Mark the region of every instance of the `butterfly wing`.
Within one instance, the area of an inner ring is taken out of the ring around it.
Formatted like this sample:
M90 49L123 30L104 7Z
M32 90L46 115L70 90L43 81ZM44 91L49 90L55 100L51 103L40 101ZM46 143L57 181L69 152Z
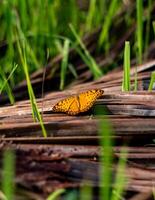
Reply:
M67 114L71 115L75 115L79 114L80 110L80 106L79 101L77 95L76 97L75 95L74 100L70 105L69 110L68 108Z
M75 101L75 97L73 96L71 96L71 97L61 100L56 104L54 106L52 110L54 112L68 112L68 111L70 107L73 103Z
M103 90L95 89L91 90L90 90L86 92L81 93L78 97L79 99L80 108L80 112L84 112L88 110L92 107L96 100L98 98L102 96L104 92Z
M95 90L91 90L82 93L77 96L72 96L68 98L62 100L57 103L53 108L53 112L65 112L70 115L75 115L81 113L79 112L84 112L88 110L92 107L96 100L98 98L103 95L104 92L102 90L94 89Z

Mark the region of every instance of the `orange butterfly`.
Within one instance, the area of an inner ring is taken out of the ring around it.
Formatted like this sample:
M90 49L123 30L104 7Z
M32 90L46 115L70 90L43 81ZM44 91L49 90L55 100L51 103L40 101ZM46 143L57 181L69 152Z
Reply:
M103 90L97 89L94 89L87 91L79 94L79 95L72 96L68 98L66 98L60 101L53 107L52 111L57 112L64 112L68 114L69 115L76 115L82 112L88 111L93 105L95 103L96 99L102 96L104 92Z

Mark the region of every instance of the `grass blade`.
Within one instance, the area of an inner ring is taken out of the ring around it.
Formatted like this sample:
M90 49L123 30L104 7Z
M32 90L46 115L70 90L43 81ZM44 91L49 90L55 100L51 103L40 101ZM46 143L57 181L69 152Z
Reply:
M80 193L80 200L91 200L93 195L92 192L92 187L88 184L90 183L84 183L86 182L82 183L85 185L81 186Z
M26 78L28 90L30 100L32 111L33 118L36 122L36 118L39 122L42 130L43 137L47 137L46 129L45 129L42 119L40 112L39 112L35 97L31 83L29 75L27 62L25 52L25 47L23 43L23 48L20 45L19 40L17 40L17 46L20 57L24 71ZM23 49L23 53L22 54L22 49Z
M140 64L142 63L142 59L143 45L143 17L142 19L143 13L143 1L141 0L136 0L137 14L137 40L138 56L138 63Z
M107 39L107 35L108 35L109 28L112 22L112 17L113 17L115 12L116 12L118 4L118 1L116 0L112 0L109 7L108 12L105 18L105 20L103 24L99 39L99 46L100 48Z
M84 44L76 32L73 26L70 24L69 26L73 34L81 48L84 52L83 54L81 51L80 55L81 55L83 59L86 63L90 69L95 78L98 78L102 76L102 72L94 59L90 54L86 48Z
M111 200L118 200L123 199L123 194L126 184L125 186L126 182L125 172L127 157L127 148L122 148L121 151L121 156L118 163L118 169L117 169L115 181L114 188L113 188Z
M7 79L1 67L0 68L0 74L2 78L4 83L3 84L0 89L0 95L4 89L5 87L5 91L6 91L9 98L11 104L14 104L15 103L15 99L14 96L12 92L12 90L8 82L8 81L12 75L16 68L13 68L13 69L8 78Z
M36 68L37 70L40 66L40 64L37 59L32 49L31 48L31 47L28 41L23 32L21 28L20 23L21 22L17 21L17 28L20 39L21 40L25 42L27 49L28 52L30 57L31 57L32 62L33 60L34 65Z
M5 87L8 83L9 80L17 68L18 66L19 65L15 64L11 72L8 77L9 78L5 78L5 80L1 88L0 89L0 94L2 92ZM0 66L0 73L2 76L2 71Z
M152 72L151 74L151 78L148 90L151 91L152 91L155 80L155 72Z
M89 8L87 17L86 22L86 30L89 31L90 31L93 25L93 16L95 16L96 4L96 0L92 0L90 1L89 2Z
M65 81L66 74L67 70L68 62L69 48L70 42L67 38L66 40L65 38L63 51L62 53L63 57L61 65L60 81L60 89L62 90L64 89Z
M112 138L113 132L109 121L108 121L105 117L101 123L100 134L102 136L104 136L104 138L100 140L100 145L102 146L103 150L103 152L101 152L100 160L101 164L100 169L100 185L104 186L100 188L100 200L104 199L105 200L109 200L110 198L111 189L110 187L112 179L112 163L113 159L112 148L113 143Z
M124 58L124 72L123 79L122 90L125 91L130 91L130 42L128 41L125 42Z
M134 85L134 91L136 92L138 88L138 84L137 71L137 66L135 66L135 72Z
M65 192L65 189L59 189L57 190L48 196L46 200L56 200L59 196Z
M152 24L153 25L154 35L155 33L155 22L154 20Z
M155 72L152 72L151 74L151 78L148 90L151 91L152 91L155 80ZM154 35L155 33L155 22L154 20L152 24L153 25Z
M11 150L5 150L3 156L3 168L2 185L3 191L5 195L7 200L9 200L14 199L15 187L14 179L15 175L15 155L13 151Z
M151 18L152 4L152 0L148 0L148 13L147 17L146 32L145 47L145 58L147 58L148 52L148 47L150 36L150 30Z
M73 65L71 64L69 64L68 67L70 71L76 79L77 77L78 79L78 75Z

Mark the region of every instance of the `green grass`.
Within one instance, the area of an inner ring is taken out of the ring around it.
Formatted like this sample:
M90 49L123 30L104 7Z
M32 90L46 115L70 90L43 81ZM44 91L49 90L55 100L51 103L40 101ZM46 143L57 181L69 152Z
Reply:
M2 92L6 86L6 84L8 88L9 86L8 82L9 80L10 79L17 68L18 66L19 65L15 64L11 72L7 78L6 78L4 73L1 67L0 68L0 73L4 80L4 82L0 89L0 93L2 93ZM7 95L10 96L11 96L10 102L13 103L14 103L14 98L12 92L9 94ZM11 100L12 98L12 102Z
M86 23L86 30L88 31L92 30L93 25L93 21L94 17L93 16L95 15L96 7L96 2L98 1L94 0L91 0L89 3L88 16L87 14Z
M15 174L15 155L13 151L11 150L5 150L3 154L3 166L2 183L2 189L4 194L6 198L3 200L9 200L14 199L15 189L15 184L14 180Z
M137 41L138 57L138 63L141 64L142 62L143 45L143 1L141 0L136 0L137 17L137 39L136 37Z
M100 140L100 145L103 149L100 156L100 176L99 174L100 180L100 185L101 183L102 187L100 187L100 200L104 199L105 200L109 200L110 198L111 192L111 188L110 188L112 180L112 168L113 156L112 149L113 143L112 138L113 132L109 120L105 118L102 118L104 119L100 122L100 126L99 135L103 137L104 138Z
M68 68L73 75L75 79L76 78L77 80L78 76L78 75L76 71L74 66L70 63L68 64Z
M49 195L46 200L57 200L59 196L65 192L65 189L59 189Z
M5 90L9 98L11 104L14 104L15 103L15 99L13 94L12 91L12 90L9 83L8 82L13 75L14 72L18 66L19 65L14 65L14 66L9 76L8 77L7 79L4 72L2 69L2 67L0 67L0 75L3 81L2 80L2 84L0 88L0 94Z
M118 5L118 1L116 0L112 0L110 4L108 9L108 13L106 14L102 28L99 39L99 46L101 47L107 39L109 32L108 34L110 26L112 22L112 18L113 18L116 11L117 11Z
M151 74L151 78L148 90L151 91L152 91L154 82L155 82L155 72L152 72ZM154 36L155 34L155 21L153 21L152 26L153 24Z
M47 54L49 54L49 59L58 54L64 52L63 43L59 36L65 37L72 41L80 56L89 68L95 78L99 78L105 71L100 69L95 60L94 55L90 55L89 51L86 48L82 41L82 38L85 33L92 32L102 24L102 29L100 35L95 39L101 49L97 52L104 55L110 59L109 49L117 43L119 34L119 30L111 34L111 28L115 27L119 24L120 18L125 18L126 14L128 14L128 17L126 21L124 27L128 27L129 23L132 27L132 22L136 21L137 25L136 32L136 40L133 42L131 38L131 46L132 58L138 57L137 58L139 65L142 61L143 50L145 50L146 56L149 45L151 39L150 34L151 11L153 2L152 0L148 0L148 3L143 5L143 1L139 0L135 1L132 5L137 9L137 17L127 13L116 18L116 14L120 13L125 3L114 0L109 2L104 0L93 0L88 3L88 8L81 9L78 5L76 0L68 0L67 2L59 0L37 0L22 0L8 0L6 1L2 1L0 5L0 19L1 25L0 42L7 45L7 50L3 58L0 58L0 66L4 66L3 73L7 78L9 73L10 74L14 64L15 63L19 64L20 62L15 44L16 36L15 30L18 29L20 40L25 40L27 51L27 62L30 67L29 69L29 73L33 72L45 65L47 62ZM23 70L19 67L13 75L12 75L9 83L11 89L22 80L25 78ZM77 77L76 71L73 67L73 63L69 63L67 69L62 70L62 64L61 67L61 88L65 88L65 79L63 74L67 73L69 70ZM119 51L117 58L113 63L116 67L120 62L123 51ZM143 26L143 18L146 19L147 24L145 29ZM147 7L147 14L145 17L143 11ZM137 56L135 51L133 51L135 46L137 46ZM72 24L72 28L70 30L67 24ZM129 3L129 13L130 13L132 8ZM145 39L142 30L146 30L145 34ZM106 66L107 72L111 66ZM101 52L104 48L105 52Z
M153 21L152 26L153 24L154 36L155 34L155 21Z
M136 34L137 50L137 56L138 64L142 64L143 54L143 49L145 44L143 44L143 1L139 0L136 0L136 4L137 16L137 27ZM138 84L137 77L138 76L137 71L137 65L135 68L135 76L134 91L137 91Z
M120 151L121 155L119 159L119 162L118 162L116 175L115 182L113 187L111 200L118 200L122 199L124 194L123 194L127 184L126 172L126 168L127 156L128 155L127 152L127 148L122 147L121 152Z
M122 199L123 197L124 189L125 191L127 181L125 177L125 172L127 157L127 148L123 147L122 148L120 154L121 155L117 164L117 169L115 175L114 185L112 186L113 181L114 177L113 175L114 171L112 170L113 164L113 151L114 141L112 138L114 134L111 124L108 118L107 117L103 117L103 118L100 122L100 124L99 135L103 137L100 141L100 146L101 146L103 150L100 155L100 173L99 178L100 176L100 185L103 187L100 187L100 200L104 199L105 200L115 200ZM102 111L106 114L106 110Z
M152 0L148 0L148 12L146 20L147 20L146 28L146 32L145 45L144 43L145 47L144 50L145 48L145 59L147 59L148 52L148 48L150 39L150 32L151 18L152 4Z
M28 56L27 61L30 65L30 73L31 73L44 65L47 61L46 60L47 56L46 53L49 48L49 57L57 55L62 49L62 44L61 40L56 37L50 38L55 35L58 36L63 30L64 36L70 36L70 30L65 28L70 21L75 27L80 27L78 22L79 18L82 22L81 15L82 11L80 11L76 5L76 0L69 0L67 3L60 0L55 0L51 1L45 0L46 1L41 0L35 1L37 0L20 1L22 0L8 0L0 3L1 9L0 7L1 26L0 41L8 46L7 51L2 60L0 57L0 65L5 67L4 73L10 74L14 62L19 64L19 60L16 47L14 45L16 36L15 29L18 29L20 40L24 39L26 44L27 52ZM12 81L15 85L19 82L24 79L24 74L20 67L12 77ZM36 12L40 14L36 15Z
M28 91L29 96L32 110L32 113L34 121L39 121L42 131L43 137L47 137L46 128L45 130L44 124L42 120L42 118L37 105L35 97L31 83L29 75L27 62L25 49L25 45L23 42L21 46L20 43L17 39L17 46L18 50L21 60L22 64L26 79L27 83Z
M64 47L62 53L63 57L61 65L60 81L60 89L63 90L65 85L65 80L68 64L68 60L69 48L70 42L67 38L64 42Z
M77 48L76 49L78 53L79 53L83 60L88 66L90 70L94 76L94 78L98 78L102 76L102 72L98 65L97 64L95 60L90 54L88 50L86 48L84 44L77 33L71 23L69 26L73 34L77 41L80 46L80 47L83 51L83 52L79 50L81 49Z
M83 200L92 200L93 199L92 196L93 195L92 186L91 187L90 183L85 183L84 181L83 185L85 185L81 187L80 192L80 198L78 199Z
M151 74L151 78L148 90L151 91L152 91L154 83L155 83L155 72L152 72Z
M128 41L125 42L124 57L124 63L123 74L124 72L123 77L122 90L125 91L130 91L130 42Z

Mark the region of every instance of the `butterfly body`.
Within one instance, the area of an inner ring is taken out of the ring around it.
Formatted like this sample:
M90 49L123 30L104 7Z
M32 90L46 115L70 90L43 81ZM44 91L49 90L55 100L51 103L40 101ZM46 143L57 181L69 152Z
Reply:
M92 107L95 102L97 98L101 97L103 95L104 91L99 89L93 89L79 94L79 95L72 96L67 98L60 101L53 107L52 111L55 112L63 112L68 114L69 115L76 115L82 112L86 112L87 111Z

